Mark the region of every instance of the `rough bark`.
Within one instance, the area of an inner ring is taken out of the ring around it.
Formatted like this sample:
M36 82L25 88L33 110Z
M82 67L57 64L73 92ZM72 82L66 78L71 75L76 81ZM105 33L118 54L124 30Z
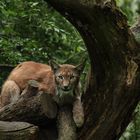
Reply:
M114 2L115 1L102 1L98 3L93 0L77 0L73 1L69 0L45 0L48 2L58 11L70 21L77 29L81 35L86 45L89 55L91 62L91 70L88 83L86 92L83 96L83 99L85 115L86 116L84 125L79 131L78 136L78 140L105 140L103 139L112 140L118 139L130 121L133 112L140 98L140 90L139 85L140 81L139 64L139 52L140 54L139 46L127 24L126 18L119 10Z
M51 119L55 118L57 113L57 108L56 104L52 99L50 95L46 93L38 92L38 83L35 81L30 81L28 86L23 92L20 98L14 103L12 103L0 109L0 120L3 121L23 121L39 125L45 125L51 121Z
M20 140L18 139L23 140L38 140L39 136L38 129L39 131L38 127L28 123L22 122L6 122L0 121L0 139L3 140Z

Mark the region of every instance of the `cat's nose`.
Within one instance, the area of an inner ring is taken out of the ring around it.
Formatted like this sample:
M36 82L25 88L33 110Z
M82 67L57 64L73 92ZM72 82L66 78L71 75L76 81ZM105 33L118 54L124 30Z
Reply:
M68 86L64 86L64 89L67 90L68 90Z

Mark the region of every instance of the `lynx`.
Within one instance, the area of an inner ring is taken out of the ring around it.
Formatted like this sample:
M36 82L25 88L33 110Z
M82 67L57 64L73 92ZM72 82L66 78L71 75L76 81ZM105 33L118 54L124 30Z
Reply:
M62 100L64 99L65 100L65 94L66 95L74 96L77 100L81 101L80 84L79 79L84 66L83 64L79 64L78 66L75 66L67 64L59 65L54 62L51 63L51 66L45 64L37 63L32 61L28 61L20 64L15 67L12 71L7 79L3 85L0 98L1 107L2 107L12 102L16 102L24 89L25 89L29 80L35 80L39 82L39 90L52 95L53 96L60 97L58 102L58 103L62 103L61 99L61 97L64 97ZM77 125L82 125L78 123L77 123ZM67 100L69 101L69 97L68 99ZM75 119L77 119L76 116Z

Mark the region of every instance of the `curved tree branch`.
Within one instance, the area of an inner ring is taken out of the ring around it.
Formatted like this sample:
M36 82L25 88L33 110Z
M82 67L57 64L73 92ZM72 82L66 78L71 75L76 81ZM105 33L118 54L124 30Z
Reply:
M114 2L114 1L105 0L97 2L94 0L77 0L73 1L69 0L45 0L48 2L58 11L70 21L77 29L81 35L86 45L89 55L91 62L91 73L89 77L89 83L85 94L83 99L85 114L86 117L84 126L79 131L79 140L105 140L103 139L111 140L118 139L130 121L133 112L140 98L140 93L139 84L140 80L139 67L139 54L140 52L138 44L135 39L133 34L129 28L126 18L120 11Z

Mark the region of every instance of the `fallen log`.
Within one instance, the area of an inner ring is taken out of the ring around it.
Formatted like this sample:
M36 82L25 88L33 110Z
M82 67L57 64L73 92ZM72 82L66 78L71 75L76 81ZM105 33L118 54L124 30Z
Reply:
M0 121L0 140L26 140L24 139L29 140L38 140L39 138L39 134L38 131L39 133L38 129L39 130L37 126L24 122L8 122Z
M22 121L27 122L38 125L45 125L51 121L52 119L56 117L57 111L57 107L55 102L54 102L49 94L41 92L38 91L38 82L31 80L28 85L26 89L24 90L19 99L15 102L5 106L4 107L0 109L0 120L3 121Z

